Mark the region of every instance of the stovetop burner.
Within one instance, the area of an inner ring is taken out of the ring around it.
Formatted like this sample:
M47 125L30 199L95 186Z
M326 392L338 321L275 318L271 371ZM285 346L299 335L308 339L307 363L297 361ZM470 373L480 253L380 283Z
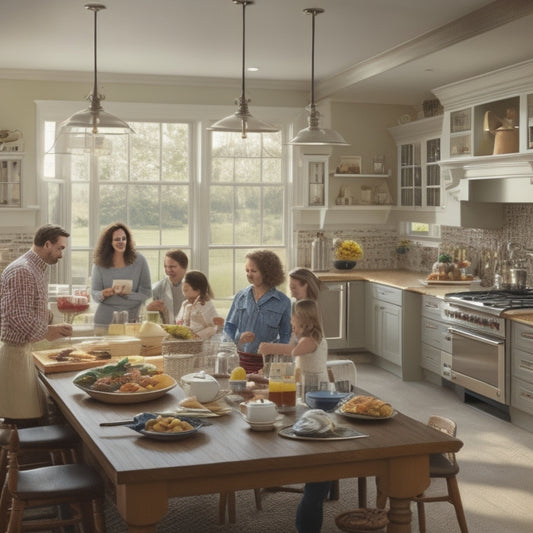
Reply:
M533 308L533 290L528 290L518 293L512 291L500 290L494 290L490 291L477 291L453 293L449 293L445 295L445 300L464 305L471 308L495 312L501 312L505 310L514 309Z

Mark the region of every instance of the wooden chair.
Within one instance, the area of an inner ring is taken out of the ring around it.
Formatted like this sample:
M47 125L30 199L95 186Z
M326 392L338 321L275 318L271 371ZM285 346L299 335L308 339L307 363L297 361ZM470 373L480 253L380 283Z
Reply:
M456 477L459 471L459 469L454 452L445 454L434 454L430 456L430 476L432 479L437 478L442 478L446 480L447 488L447 493L433 496L426 496L422 494L412 499L417 503L419 526L420 533L426 533L426 525L424 503L435 502L450 502L454 507L461 533L468 533L467 525ZM455 438L457 428L456 424L453 420L439 416L434 415L429 418L428 425Z
M84 532L104 533L105 529L103 516L104 484L96 470L86 464L65 464L40 467L22 471L19 466L19 455L21 451L18 430L13 426L10 430L8 456L7 490L2 491L0 502L0 514L4 517L9 516L6 533L18 533L24 531L47 531L71 525L82 525ZM31 519L24 518L24 511L31 508L43 508L58 508L54 516Z

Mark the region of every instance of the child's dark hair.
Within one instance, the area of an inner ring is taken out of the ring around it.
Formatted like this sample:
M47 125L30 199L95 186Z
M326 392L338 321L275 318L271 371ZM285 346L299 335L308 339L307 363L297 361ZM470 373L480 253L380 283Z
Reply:
M200 293L199 297L201 302L203 303L213 298L214 298L214 294L205 275L201 271L191 270L186 273L183 282L187 283L194 290L198 290Z

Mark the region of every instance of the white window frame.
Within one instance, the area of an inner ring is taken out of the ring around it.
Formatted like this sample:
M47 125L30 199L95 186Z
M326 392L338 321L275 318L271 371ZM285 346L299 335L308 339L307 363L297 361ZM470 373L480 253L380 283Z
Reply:
M202 236L208 234L209 217L201 215L209 210L207 173L210 168L210 133L206 128L221 118L234 112L235 108L228 106L208 105L164 104L104 102L104 109L130 122L140 121L191 122L193 130L192 156L190 163L190 170L192 178L191 203L199 208L191 210L190 228L194 228L190 241L191 249L190 261L194 268L202 270L208 275L208 260L209 246L201 243ZM269 122L281 125L283 143L282 162L282 170L287 177L285 184L285 194L283 239L288 261L292 260L292 221L290 208L293 199L294 167L292 148L284 141L291 138L295 123L301 115L301 109L289 107L256 107L253 112L260 116L268 116ZM41 201L45 196L44 168L44 122L49 121L61 121L84 107L83 101L49 101L37 100L36 105L36 170L38 197L38 202L41 207L40 214L41 224L48 220L47 201ZM59 279L70 279L70 262L68 257L62 262L57 275ZM70 206L63 205L62 219L69 220ZM64 186L69 187L65 182Z

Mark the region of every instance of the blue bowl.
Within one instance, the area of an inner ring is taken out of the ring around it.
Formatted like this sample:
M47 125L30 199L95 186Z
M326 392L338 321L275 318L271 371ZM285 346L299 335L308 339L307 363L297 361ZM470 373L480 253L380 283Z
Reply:
M321 390L323 391L313 391L305 393L305 399L306 403L310 408L317 409L321 409L325 411L331 411L335 409L336 405L350 393L336 392Z

